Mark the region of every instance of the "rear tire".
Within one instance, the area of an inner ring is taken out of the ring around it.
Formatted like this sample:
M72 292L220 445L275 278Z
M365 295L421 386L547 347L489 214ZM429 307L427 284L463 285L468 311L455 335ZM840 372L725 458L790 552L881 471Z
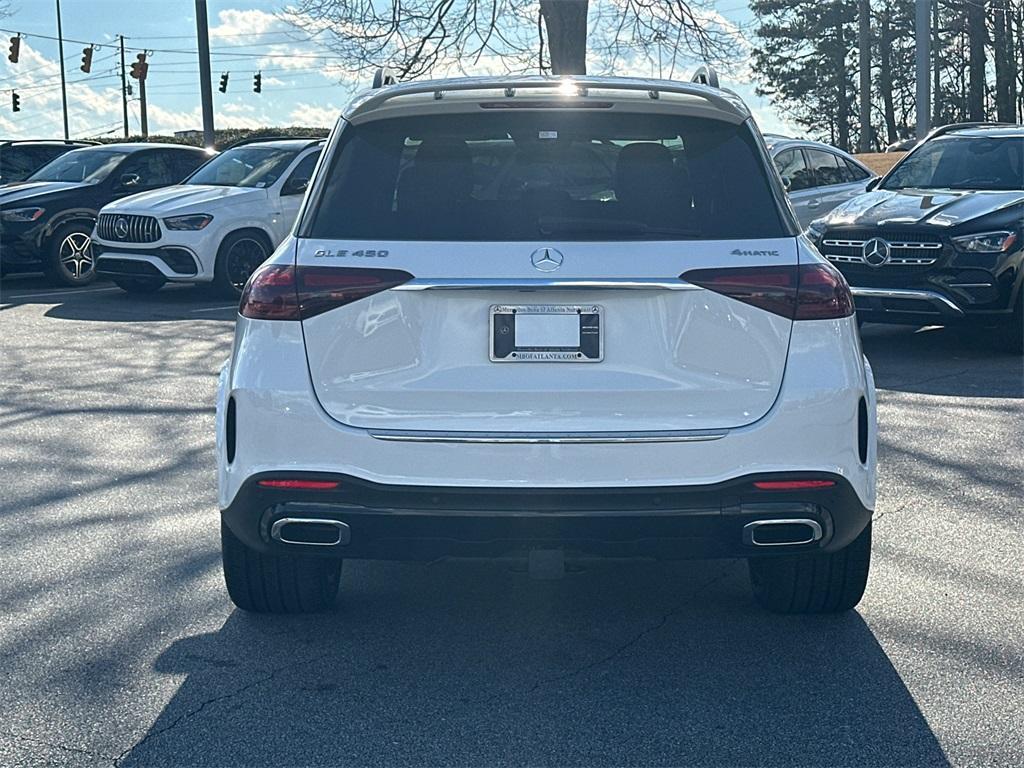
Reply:
M308 613L326 610L332 606L336 598L343 560L290 554L277 555L261 553L249 548L221 522L222 561L226 585L231 601L242 610L260 613Z
M870 565L872 527L870 522L862 533L845 548L832 553L748 559L749 574L755 600L763 607L773 612L788 614L828 613L850 610L860 602L866 587Z
M88 285L96 279L95 258L91 242L92 224L84 222L73 222L57 229L45 245L44 268L48 276L55 282L62 285L74 287Z
M229 234L223 241L219 249L215 264L213 285L217 292L227 298L239 298L248 278L271 254L273 250L267 237L261 232L250 230L243 230Z
M128 293L135 294L144 294L153 293L159 290L165 284L165 280L158 278L116 278L113 281L119 288Z

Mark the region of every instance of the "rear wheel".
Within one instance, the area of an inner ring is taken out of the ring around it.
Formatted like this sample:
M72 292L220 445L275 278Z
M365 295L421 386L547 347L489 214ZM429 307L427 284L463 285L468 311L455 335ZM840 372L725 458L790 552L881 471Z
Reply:
M271 255L272 247L264 234L253 231L240 231L228 235L221 244L215 264L214 286L218 292L225 296L235 298L239 297L249 277Z
M69 286L80 286L92 283L95 279L95 260L91 240L92 224L85 222L75 222L59 228L46 245L45 269L47 273L55 282Z
M748 558L749 573L755 599L760 605L774 612L791 614L840 612L851 609L858 604L863 595L868 580L871 546L871 523L846 547L833 553L801 555L773 558Z
M117 286L126 292L134 294L143 294L156 292L164 285L166 281L160 278L117 278L113 280Z
M290 554L275 555L258 552L249 548L222 522L221 527L222 556L225 581L230 598L236 606L246 611L262 613L307 613L325 610L335 603L343 560Z

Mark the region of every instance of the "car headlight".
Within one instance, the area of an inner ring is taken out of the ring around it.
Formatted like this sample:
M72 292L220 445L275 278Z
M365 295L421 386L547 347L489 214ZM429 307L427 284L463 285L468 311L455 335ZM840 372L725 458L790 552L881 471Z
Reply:
M996 231L969 235L952 238L953 245L960 251L968 253L999 253L1009 251L1017 239L1016 233L1008 231Z
M818 219L820 220L815 220L810 223L804 233L806 237L815 243L822 237L826 229L825 221Z
M183 230L196 231L205 228L213 219L213 215L203 214L195 214L172 217L163 219L165 226L170 230Z
M0 220L11 222L30 222L35 221L41 217L44 213L45 209L37 207L26 207L0 211Z

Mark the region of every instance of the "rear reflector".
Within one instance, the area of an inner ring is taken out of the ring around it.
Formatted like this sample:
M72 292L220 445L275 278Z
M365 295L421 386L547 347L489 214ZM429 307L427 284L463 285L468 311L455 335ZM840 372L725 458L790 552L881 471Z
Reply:
M829 480L780 480L778 481L755 481L752 485L761 490L786 491L793 490L802 490L826 488L835 486L835 481Z
M300 479L266 479L258 481L258 486L279 489L304 490L327 490L336 489L341 484L337 481L304 480Z
M270 264L260 267L251 277L242 293L239 310L240 315L248 318L274 320L303 320L400 285L412 279L412 275L400 270L336 267L314 267Z
M830 319L851 316L855 311L853 297L843 276L831 265L824 263L814 263L797 266L732 267L726 268L693 270L680 275L681 279L718 293L793 320Z

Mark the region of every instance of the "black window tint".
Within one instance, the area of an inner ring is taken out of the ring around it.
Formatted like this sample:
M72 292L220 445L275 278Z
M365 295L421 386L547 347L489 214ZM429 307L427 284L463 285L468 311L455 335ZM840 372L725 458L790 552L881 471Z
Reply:
M775 164L788 192L794 192L814 187L814 176L805 161L804 153L799 149L791 149L779 153L774 159Z
M155 150L138 152L128 157L117 170L118 175L123 178L127 174L133 174L138 176L138 180L130 185L135 188L143 189L171 185L177 180L171 157L172 152Z
M869 178L871 174L860 166L848 160L843 159L846 169L845 177L848 182L853 182L865 180Z
M174 183L178 183L194 172L197 168L208 160L209 156L204 153L188 151L175 151L172 156L172 161L175 177Z
M884 189L917 188L938 188L984 190L1024 190L1024 137L979 137L949 135L935 138L916 149L897 165L884 185Z
M327 172L327 182L303 234L332 239L486 240L598 240L707 238L730 239L786 236L787 232L749 127L704 119L666 115L495 111L484 114L398 118L347 127Z
M825 186L844 183L845 169L840 168L840 158L833 153L814 149L805 149L808 160L808 163L815 176L815 186Z
M49 147L36 147L22 146L7 148L0 150L0 180L5 183L23 180L33 173L33 172L70 149L61 146Z
M297 179L304 179L308 181L312 178L313 171L316 163L320 155L321 150L317 150L302 158L292 171L285 183L286 186Z

